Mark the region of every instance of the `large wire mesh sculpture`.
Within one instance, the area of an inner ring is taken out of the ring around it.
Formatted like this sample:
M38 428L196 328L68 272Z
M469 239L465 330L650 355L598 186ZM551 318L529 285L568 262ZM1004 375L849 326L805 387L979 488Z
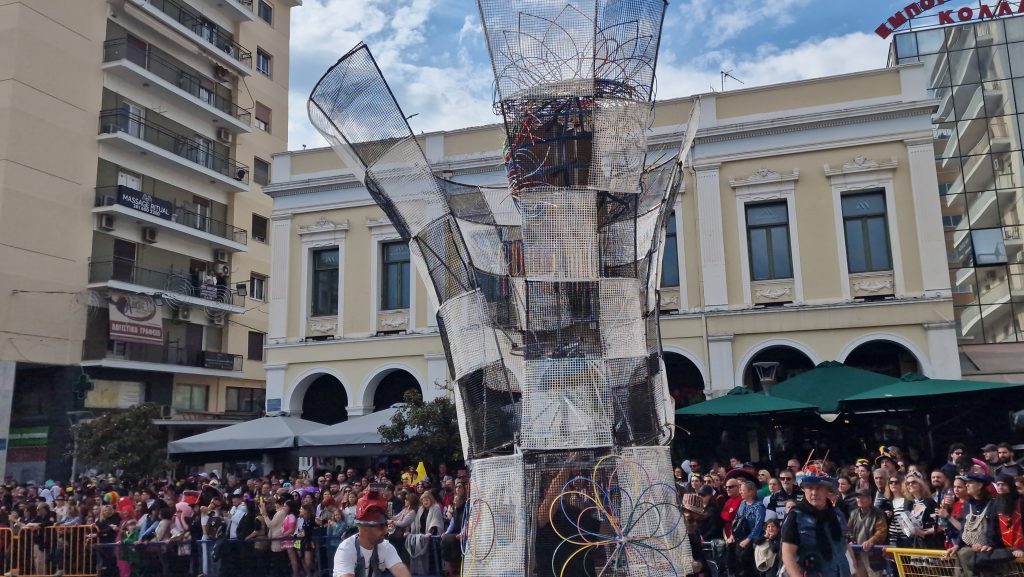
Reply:
M665 379L658 328L658 280L665 226L697 122L691 114L686 140L670 161L650 163L646 136L653 116L654 74L665 0L478 0L496 81L496 111L505 121L507 190L472 186L436 177L368 48L361 43L341 58L316 85L307 104L311 121L360 180L406 242L439 303L438 322L455 388L463 447L474 477L462 571L467 577L687 575L693 563L674 488L668 447L675 415Z

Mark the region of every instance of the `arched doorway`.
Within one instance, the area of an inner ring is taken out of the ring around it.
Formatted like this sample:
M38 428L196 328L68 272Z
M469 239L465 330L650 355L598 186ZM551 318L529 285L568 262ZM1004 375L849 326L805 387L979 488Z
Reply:
M347 414L348 398L343 384L332 375L322 374L310 383L304 394L302 402L302 418L308 420L328 425L336 424L347 420Z
M874 340L859 345L847 355L844 364L849 366L898 378L909 373L922 373L920 364L916 357L903 345L887 340Z
M389 372L378 381L373 397L373 411L376 412L391 407L394 403L403 403L406 392L410 390L417 390L422 394L419 383L413 375L403 369L396 369Z
M765 348L759 352L749 361L744 369L743 378L743 386L755 391L762 391L762 386L756 368L756 363L767 362L774 362L779 363L775 372L775 383L780 383L813 368L815 363L804 353L793 347L782 345L778 345Z
M706 400L704 379L702 373L695 363L683 355L666 351L663 355L669 391L675 402L676 409L686 407Z

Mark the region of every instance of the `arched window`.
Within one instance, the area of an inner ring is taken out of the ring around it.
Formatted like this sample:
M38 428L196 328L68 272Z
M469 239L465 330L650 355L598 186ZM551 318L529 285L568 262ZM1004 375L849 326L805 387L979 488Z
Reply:
M348 417L347 413L348 399L344 386L338 379L330 375L325 374L318 377L310 384L303 397L302 404L302 418L327 425L331 425L346 421Z
M704 379L698 367L688 358L678 353L666 352L663 354L669 391L674 400L677 409L692 405L706 400Z
M908 373L921 372L920 364L914 355L903 345L887 340L873 340L860 345L848 354L843 364L850 366L898 378Z
M376 412L390 407L394 404L404 402L405 393L410 390L420 390L419 384L415 377L407 371L397 369L390 372L378 382L373 398L373 411Z

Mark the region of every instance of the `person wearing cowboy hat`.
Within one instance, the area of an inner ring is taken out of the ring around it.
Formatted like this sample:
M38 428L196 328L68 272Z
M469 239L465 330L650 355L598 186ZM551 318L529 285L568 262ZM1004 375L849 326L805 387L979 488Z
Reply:
M824 471L820 463L807 466L797 477L797 481L804 494L804 499L795 505L783 524L781 538L782 561L788 577L852 577L851 565L852 551L847 538L848 532L846 517L830 502L829 495L835 486L835 480Z
M335 554L332 577L412 577L408 568L402 561L396 549L386 538L388 529L387 504L378 491L371 489L358 500L355 521L359 532L341 542Z

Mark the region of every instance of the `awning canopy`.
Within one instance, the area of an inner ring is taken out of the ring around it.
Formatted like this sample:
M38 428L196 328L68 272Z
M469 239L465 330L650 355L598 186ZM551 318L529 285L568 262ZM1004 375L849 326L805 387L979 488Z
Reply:
M838 411L840 402L854 395L858 395L890 384L898 380L893 377L847 366L835 361L826 361L811 370L789 379L774 386L770 395L812 405L821 413L834 413Z
M322 424L294 417L276 416L256 419L174 441L168 444L168 452L172 454L220 451L263 450L289 448L294 448L297 435L324 428Z
M784 398L753 392L739 385L724 396L716 398L683 408L676 411L677 415L702 416L731 416L804 411L813 411L817 408L812 405Z
M331 447L330 454L338 456L354 456L353 450L361 453L370 450L383 450L383 441L378 431L380 426L391 423L393 417L400 408L392 407L333 425L299 435L297 440L299 447Z
M963 380L930 379L919 374L910 374L887 385L845 398L844 401L854 403L863 401L906 400L945 395L1010 389L1024 387L1024 383L1008 383L981 381Z

